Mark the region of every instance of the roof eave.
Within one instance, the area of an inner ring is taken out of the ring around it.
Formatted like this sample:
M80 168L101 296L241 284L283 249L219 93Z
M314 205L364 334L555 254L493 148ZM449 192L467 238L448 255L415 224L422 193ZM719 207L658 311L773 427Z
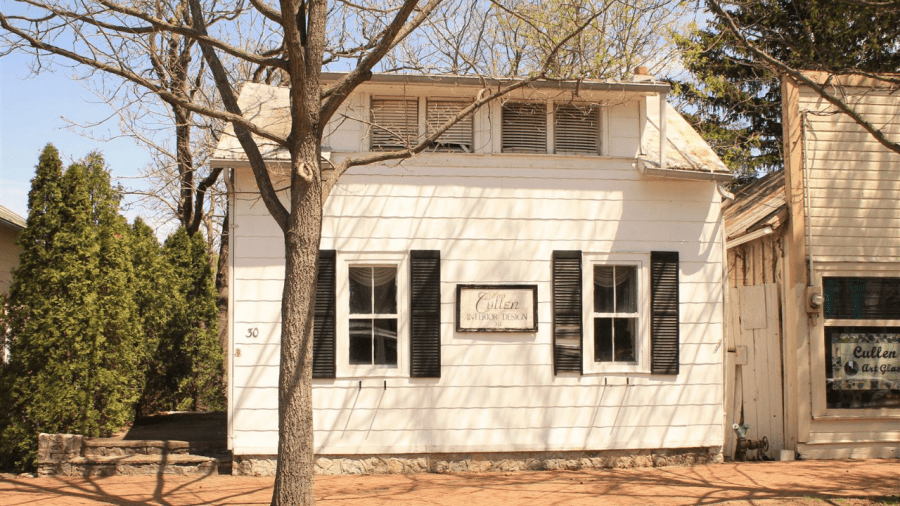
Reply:
M367 82L375 84L418 85L450 85L482 88L514 83L522 80L508 79L454 76L439 76L392 74L376 74ZM671 88L668 83L658 82L602 82L580 81L536 81L528 84L530 88L543 89L628 92L656 94L669 92ZM342 73L322 73L322 81L336 81L346 75Z
M671 166L664 169L650 166L642 160L639 159L637 164L639 172L644 176L651 177L679 179L705 181L713 181L727 183L732 182L735 176L730 173L681 169Z

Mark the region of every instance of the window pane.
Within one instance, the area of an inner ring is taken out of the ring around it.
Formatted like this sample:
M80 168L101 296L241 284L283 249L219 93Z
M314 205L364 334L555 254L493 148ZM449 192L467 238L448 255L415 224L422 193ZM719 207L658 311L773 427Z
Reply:
M594 321L595 354L594 359L597 362L609 362L613 360L613 318L595 318Z
M635 266L615 266L616 284L616 313L637 313L637 301L636 290L637 270Z
M826 318L847 319L900 319L900 278L882 277L825 277L824 282L824 313Z
M634 336L637 318L614 318L614 362L635 362Z
M350 291L349 304L350 314L372 314L372 294L371 290L372 282L372 267L349 267L349 285Z
M900 327L847 327L826 327L824 333L825 363L825 387L827 407L831 409L893 409L900 408Z
M374 314L397 314L397 271L395 267L373 267L374 299Z
M351 364L372 364L372 319L350 319L349 324L349 345L349 360Z
M611 313L615 311L614 294L614 267L610 266L594 266L594 312L603 313Z
M397 323L396 319L378 319L374 321L374 354L375 352L374 363L377 365L397 365Z

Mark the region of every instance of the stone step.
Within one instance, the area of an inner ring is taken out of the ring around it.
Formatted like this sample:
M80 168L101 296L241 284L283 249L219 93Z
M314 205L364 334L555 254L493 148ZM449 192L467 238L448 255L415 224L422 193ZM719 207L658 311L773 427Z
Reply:
M81 457L73 457L63 460L50 459L46 460L38 460L38 476L74 476L89 477L112 476L147 475L169 474L178 475L211 475L218 474L220 463L218 458L189 454L162 454L158 455L99 456Z
M231 474L232 457L229 451L221 444L214 441L132 440L101 438L89 438L78 435L58 434L41 434L39 438L38 461L38 476L86 476L141 475L170 474L189 475Z
M82 442L81 455L87 457L118 457L134 455L191 454L219 457L227 455L227 451L222 444L214 441L207 442L167 440L116 440L105 438L84 438Z

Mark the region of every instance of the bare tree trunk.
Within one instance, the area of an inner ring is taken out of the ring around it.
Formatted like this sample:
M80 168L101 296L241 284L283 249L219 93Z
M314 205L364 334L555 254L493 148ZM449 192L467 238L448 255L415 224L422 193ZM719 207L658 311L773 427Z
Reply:
M311 375L312 369L312 330L318 254L322 220L322 194L320 181L305 182L295 174L293 178L291 198L292 202L289 226L285 234L285 275L282 304L281 364L279 379L279 425L278 466L272 502L273 506L313 505L315 500L313 486L314 453ZM306 157L308 164L318 167L318 158Z
M223 366L225 373L225 382L229 381L228 373L229 369L228 338L229 325L228 312L229 286L229 263L230 235L229 231L230 215L230 200L226 194L225 203L225 214L222 224L218 262L215 281L217 293L218 323L218 329L220 346L223 351Z

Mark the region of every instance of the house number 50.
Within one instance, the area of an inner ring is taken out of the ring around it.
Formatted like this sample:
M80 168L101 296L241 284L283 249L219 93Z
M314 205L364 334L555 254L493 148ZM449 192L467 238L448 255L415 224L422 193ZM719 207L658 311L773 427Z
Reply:
M257 328L249 328L246 336L244 337L253 338L258 338L259 334L259 329Z

